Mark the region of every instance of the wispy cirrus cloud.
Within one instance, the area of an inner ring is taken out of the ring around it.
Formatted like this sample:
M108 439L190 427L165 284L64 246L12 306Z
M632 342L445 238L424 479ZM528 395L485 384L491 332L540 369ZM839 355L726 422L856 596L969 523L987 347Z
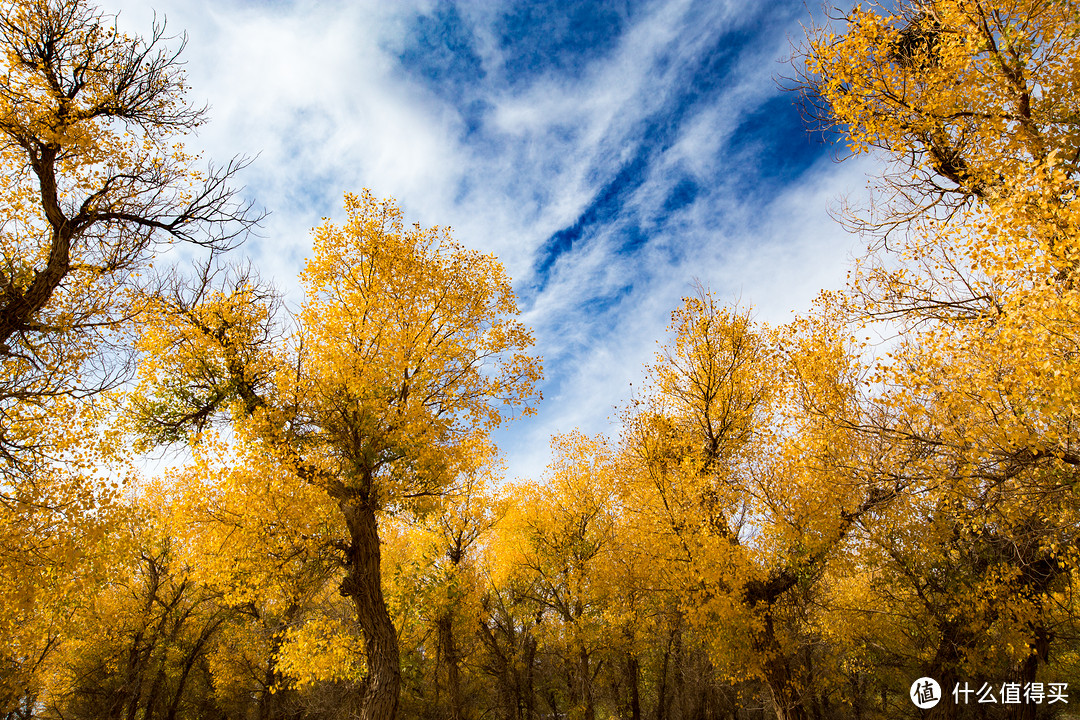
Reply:
M763 6L698 0L484 3L416 2L243 2L159 0L156 9L189 33L188 68L193 100L208 99L213 120L193 142L219 161L237 153L260 156L242 177L252 197L272 212L262 234L246 250L276 283L295 294L295 275L310 247L308 229L324 217L341 218L341 192L365 187L399 200L409 217L426 224L450 225L461 242L498 255L508 267L546 367L545 398L537 415L499 434L512 473L537 476L547 457L549 433L570 430L602 431L664 336L668 315L697 280L727 298L756 306L762 319L784 320L792 309L803 309L819 287L839 285L852 242L826 215L833 198L862 184L858 165L833 165L829 146L805 132L792 95L779 90L774 80L807 12L800 2ZM152 16L142 1L122 0L124 27L145 31Z

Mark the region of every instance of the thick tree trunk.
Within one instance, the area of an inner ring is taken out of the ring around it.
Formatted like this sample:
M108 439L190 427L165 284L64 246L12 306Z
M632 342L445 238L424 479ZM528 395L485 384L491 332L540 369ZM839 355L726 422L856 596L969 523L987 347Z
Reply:
M368 676L368 680L360 715L361 720L396 720L401 680L399 651L397 635L384 598L381 586L381 556L376 515L370 503L342 500L339 505L345 517L350 533L351 544L346 575L341 586L341 594L353 600L364 636Z
M808 720L808 715L795 679L792 673L789 660L776 638L771 609L765 610L763 628L755 634L755 643L757 650L763 658L763 672L772 697L778 720Z
M949 671L930 671L929 676L939 681L942 697L936 706L923 712L924 717L928 720L956 720L965 707L963 697L960 698L960 704L956 703L952 693L954 688L962 681L956 673Z
M1046 628L1040 623L1035 629L1034 638L1029 655L1021 666L1021 674L1019 678L1022 688L1036 681L1040 662L1048 662L1051 637ZM1009 708L1009 718L1016 720L1035 720L1037 716L1037 704L1025 702L1018 705L1014 705Z
M450 712L450 720L461 720L465 716L460 677L460 663L453 625L453 616L448 612L437 620L437 625L442 657L446 667L446 688L449 696Z
M580 687L581 701L584 707L584 720L596 720L596 715L593 688L592 685L592 671L590 657L587 651L584 647L580 647L578 654L578 671Z
M956 720L964 711L965 703L961 697L958 704L952 695L954 688L963 682L967 682L968 678L963 677L959 669L963 667L964 649L974 646L975 641L969 627L964 619L940 621L936 623L939 634L938 648L926 674L939 682L943 698L935 707L923 712L927 720Z

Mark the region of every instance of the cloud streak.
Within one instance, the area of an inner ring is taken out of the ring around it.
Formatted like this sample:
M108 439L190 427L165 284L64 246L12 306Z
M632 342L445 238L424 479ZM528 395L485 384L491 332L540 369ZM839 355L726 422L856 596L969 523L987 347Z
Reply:
M701 0L521 3L375 2L223 2L162 0L156 9L189 32L188 69L193 100L208 99L213 120L192 143L219 161L240 153L260 156L244 177L250 196L272 212L261 237L246 248L263 272L296 298L295 276L310 248L308 230L325 216L340 220L341 192L365 187L400 201L409 217L425 224L450 225L463 243L498 255L508 267L546 367L545 398L537 416L498 434L512 473L538 476L546 459L550 432L607 430L615 408L639 381L674 308L696 279L724 297L755 305L762 319L781 320L806 305L819 287L839 285L853 243L825 214L831 200L861 183L859 166L830 163L831 149L804 131L792 95L779 91L774 79L807 11L798 2L764 8ZM139 1L123 0L123 27L146 32L151 15Z

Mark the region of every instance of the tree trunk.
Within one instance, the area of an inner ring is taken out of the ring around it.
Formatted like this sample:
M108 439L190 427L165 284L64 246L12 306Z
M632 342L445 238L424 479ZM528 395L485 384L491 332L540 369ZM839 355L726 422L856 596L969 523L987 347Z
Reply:
M667 692L669 664L672 652L672 646L675 635L675 629L670 629L664 654L659 673L659 679L658 683L659 687L655 716L655 720L665 720L667 715Z
M939 682L943 698L935 707L928 710L923 714L930 720L955 720L964 712L965 704L962 699L957 703L952 696L953 689L961 682L967 681L960 670L963 666L963 649L974 646L974 638L964 619L939 621L935 623L939 633L938 648L926 674Z
M360 714L361 720L395 720L398 707L401 680L399 652L397 634L387 608L381 586L381 554L376 515L371 504L342 499L339 504L350 532L351 543L345 577L341 586L341 594L353 600L364 636L368 676Z
M224 617L220 617L212 623L206 626L193 647L188 654L177 682L175 693L164 720L176 720L180 703L183 697L184 689L190 673L199 658L203 653L206 644L212 637L218 628L224 621Z
M688 708L685 697L685 668L686 660L684 652L684 645L682 631L682 619L680 614L678 627L674 637L673 664L674 662L671 692L672 696L671 701L675 711L677 720L684 720L688 715Z
M775 635L771 607L764 611L763 628L755 634L755 647L763 659L763 672L772 697L778 720L809 720L788 659Z
M584 647L579 647L578 656L578 673L580 677L580 687L581 699L584 709L584 720L596 720L595 704L592 683L592 672L590 658L589 654Z
M1029 655L1021 665L1021 675L1019 680L1023 688L1036 680L1040 662L1046 663L1049 659L1049 650L1051 639L1050 633L1042 623L1038 623L1034 629L1034 636ZM1035 720L1037 716L1037 704L1025 702L1010 707L1008 715L1012 720Z
M628 652L627 669L630 695L629 700L629 716L631 720L641 720L640 685L640 665L637 657L632 650Z
M446 667L446 683L449 699L451 720L461 720L464 716L464 706L461 689L460 672L460 663L453 625L453 614L448 611L437 620L438 634L442 657Z
M525 649L524 708L524 720L533 720L536 714L535 666L535 661L538 643L531 633L523 633L523 645Z

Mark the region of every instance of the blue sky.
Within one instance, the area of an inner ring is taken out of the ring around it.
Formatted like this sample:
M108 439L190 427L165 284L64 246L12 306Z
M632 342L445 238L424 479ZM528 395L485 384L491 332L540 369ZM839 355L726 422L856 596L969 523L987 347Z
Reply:
M827 215L843 195L863 193L865 165L835 162L837 147L805 130L793 93L782 91L776 78L793 73L785 62L812 16L801 0L758 4L701 0L481 2L263 2L232 0L121 0L121 26L145 33L155 12L189 37L186 57L191 100L211 104L211 121L188 145L221 162L236 154L259 155L241 178L253 200L271 212L263 231L242 250L296 302L296 275L310 249L309 229L326 217L341 219L342 192L365 188L397 199L411 221L452 226L459 242L500 256L511 274L525 320L534 330L546 377L537 415L498 433L512 475L538 476L547 460L549 435L577 428L585 432L615 432L616 408L627 401L666 334L670 313L698 281L729 301L754 306L758 318L779 323L807 307L819 288L841 286L850 256L861 246Z

